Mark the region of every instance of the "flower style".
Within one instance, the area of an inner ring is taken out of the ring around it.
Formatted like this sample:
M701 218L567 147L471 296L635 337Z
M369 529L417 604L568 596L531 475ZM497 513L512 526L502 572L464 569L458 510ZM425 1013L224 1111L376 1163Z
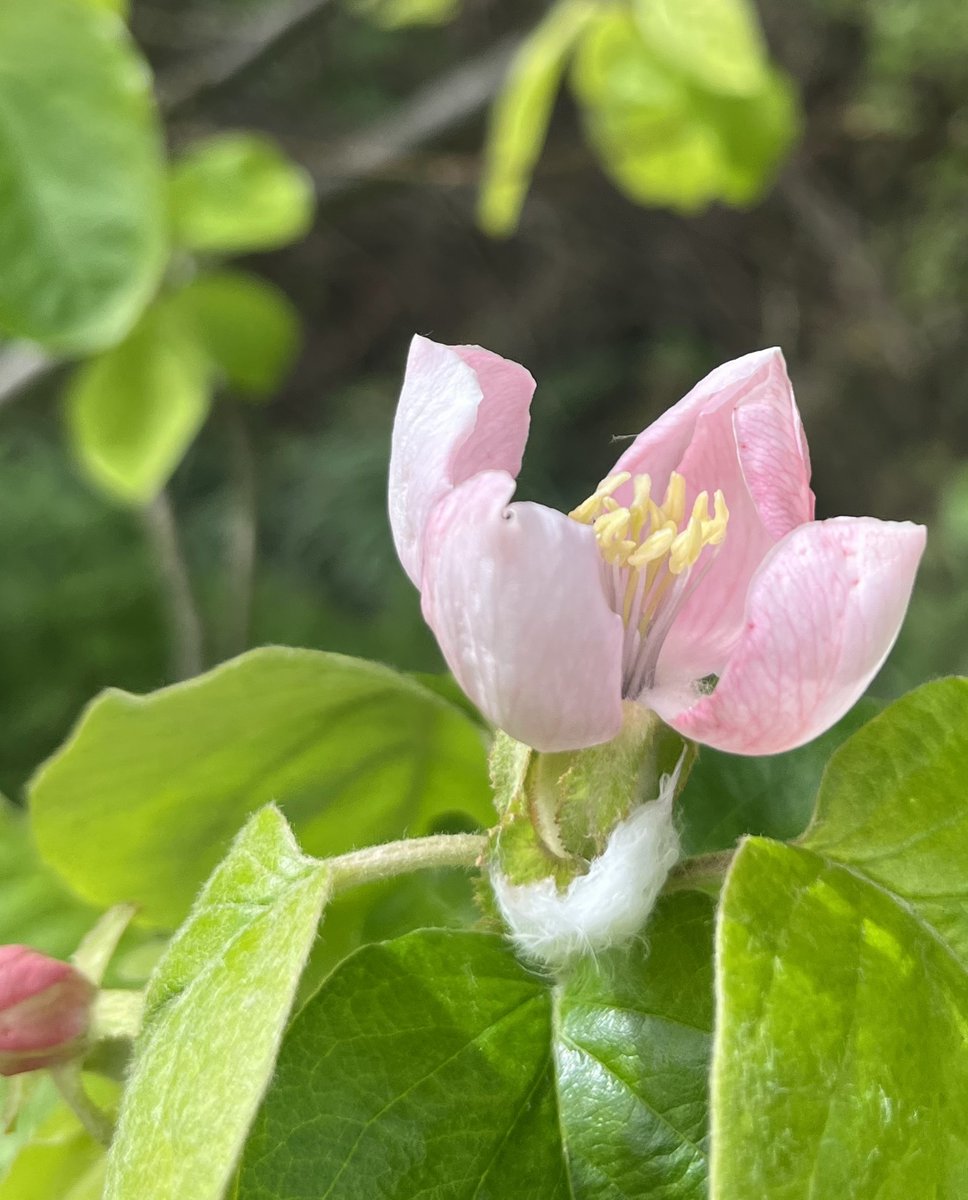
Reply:
M567 515L533 502L511 502L528 432L534 381L525 368L478 347L447 347L417 336L412 344L394 429L390 469L389 512L398 555L421 594L423 612L459 685L497 727L539 751L574 750L608 741L621 730L623 701L643 703L687 738L735 753L762 755L794 748L823 732L855 702L882 664L900 629L925 541L924 527L863 517L815 521L807 446L782 354L777 348L750 354L719 367L632 442L595 493Z

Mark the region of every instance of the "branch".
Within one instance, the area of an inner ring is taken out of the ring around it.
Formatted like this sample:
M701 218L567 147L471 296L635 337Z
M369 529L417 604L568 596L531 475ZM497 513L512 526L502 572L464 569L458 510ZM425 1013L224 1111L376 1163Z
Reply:
M166 606L171 638L171 668L174 679L181 680L199 674L203 667L201 622L192 591L190 579L182 552L173 511L167 494L163 491L142 510L145 530L154 552Z

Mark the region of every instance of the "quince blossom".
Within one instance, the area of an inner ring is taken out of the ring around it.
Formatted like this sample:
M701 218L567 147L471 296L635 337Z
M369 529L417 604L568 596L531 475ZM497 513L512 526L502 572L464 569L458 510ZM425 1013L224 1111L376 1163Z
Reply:
M490 720L510 736L541 751L573 750L609 741L622 727L623 700L646 705L687 738L735 753L762 755L794 748L820 734L854 704L882 664L900 630L925 542L924 527L863 517L815 521L806 441L782 354L777 348L753 353L719 367L633 441L592 496L567 515L537 503L511 502L528 433L534 381L526 369L477 346L448 347L417 336L412 344L394 428L388 506L398 555L421 594L422 609L460 686Z

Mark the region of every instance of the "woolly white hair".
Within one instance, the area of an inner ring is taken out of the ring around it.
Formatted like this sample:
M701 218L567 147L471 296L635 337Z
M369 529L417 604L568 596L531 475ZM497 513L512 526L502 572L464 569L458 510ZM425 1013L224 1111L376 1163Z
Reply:
M526 956L556 967L578 954L599 951L627 941L641 930L672 867L680 856L679 841L671 812L678 770L660 780L660 797L641 806L615 827L602 854L591 865L586 874L576 877L562 893L550 877L524 886L512 884L495 867L490 874L494 892L515 944Z

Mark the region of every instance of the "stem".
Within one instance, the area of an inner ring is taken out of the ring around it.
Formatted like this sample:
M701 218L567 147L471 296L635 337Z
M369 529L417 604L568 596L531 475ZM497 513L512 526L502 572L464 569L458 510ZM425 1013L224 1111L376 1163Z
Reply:
M74 1113L82 1125L94 1140L105 1146L109 1146L114 1130L113 1123L110 1117L90 1099L83 1087L79 1070L75 1064L51 1068L50 1074L63 1100Z
M200 673L202 669L202 626L192 591L190 579L181 546L173 509L166 492L162 491L142 511L144 526L155 556L167 612L171 638L171 671L176 680L186 679Z
M687 890L718 891L734 856L734 851L723 851L688 858L679 863L672 869L663 890L667 892Z
M237 405L228 405L225 409L230 446L230 460L232 472L231 495L226 534L226 580L227 600L223 617L224 652L227 658L246 649L249 640L257 534L255 468L251 439L245 417Z
M334 894L368 883L382 880L419 870L446 867L461 867L472 868L478 865L487 846L487 836L479 834L442 834L413 839L406 839L351 852L329 860L326 865L330 868Z

